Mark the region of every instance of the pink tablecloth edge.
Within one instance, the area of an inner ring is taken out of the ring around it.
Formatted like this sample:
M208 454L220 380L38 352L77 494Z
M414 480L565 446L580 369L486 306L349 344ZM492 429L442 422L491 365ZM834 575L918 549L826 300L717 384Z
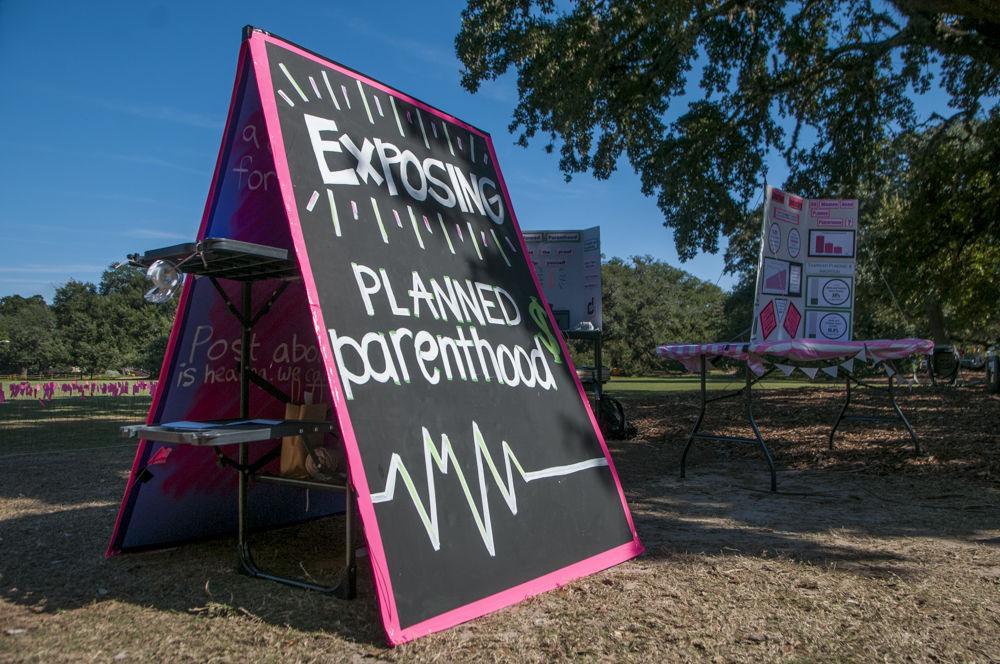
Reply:
M925 339L910 338L894 340L864 340L840 342L809 340L791 340L763 342L687 344L672 344L662 345L657 348L658 356L679 361L690 371L698 371L700 356L721 357L760 363L763 356L801 362L836 359L856 356L863 350L866 358L880 361L903 358L917 354L928 354L933 351L934 343Z

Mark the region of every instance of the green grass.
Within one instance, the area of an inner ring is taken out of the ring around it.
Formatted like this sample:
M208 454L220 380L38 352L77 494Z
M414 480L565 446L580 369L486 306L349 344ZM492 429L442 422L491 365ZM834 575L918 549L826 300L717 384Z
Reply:
M697 374L686 374L677 376L653 377L613 377L605 386L605 393L620 398L639 398L655 396L657 394L700 390L700 382ZM755 384L755 389L791 389L817 386L815 382L801 379L780 377L767 379ZM719 372L709 374L706 383L707 390L716 390L739 389L744 385L744 379L733 375Z
M144 422L151 400L148 394L123 396L97 395L81 399L57 391L55 399L44 404L33 398L22 398L0 404L0 457L61 450L98 448L127 443L119 435L120 426ZM699 379L695 373L675 376L653 377L615 377L606 385L605 392L620 399L650 398L662 394L699 390ZM714 372L708 377L707 388L711 390L739 389L743 384L743 380L722 372ZM810 381L780 378L766 379L757 385L756 389L791 389L815 386Z
M147 394L127 397L98 396L81 399L58 398L44 404L34 399L20 399L0 404L0 459L11 455L62 450L98 448L128 443L120 437L120 426L144 422L152 399Z
M13 455L74 449L90 449L129 443L120 437L120 426L144 422L151 400L148 394L122 396L98 395L81 398L56 391L56 398L43 404L33 398L21 398L0 404L0 459ZM615 377L606 386L606 392L620 399L639 399L664 394L699 390L699 379L695 373L675 376L653 377ZM709 390L739 389L743 384L743 380L722 372L713 372L706 383ZM809 381L779 378L770 378L756 385L758 389L795 389L813 385Z

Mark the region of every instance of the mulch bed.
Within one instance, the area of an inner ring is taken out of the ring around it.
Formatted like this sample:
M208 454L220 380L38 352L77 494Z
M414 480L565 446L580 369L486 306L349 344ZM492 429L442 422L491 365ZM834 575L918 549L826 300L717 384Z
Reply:
M930 476L996 484L1000 479L1000 396L990 396L980 387L922 387L898 389L896 398L917 434L925 454L917 456L903 426L875 423L843 422L837 432L833 451L828 448L828 434L843 404L845 391L827 387L754 391L754 410L757 423L771 450L778 469L839 469L879 475ZM658 442L678 454L657 455L656 467L649 467L650 458L629 469L628 475L675 472L686 438L696 420L699 402L697 394L685 392L625 401L628 417L637 429L636 440ZM702 430L725 435L751 435L741 398L710 404ZM688 459L689 472L695 472L699 463L738 458L764 459L756 446L695 441ZM851 413L891 414L890 402L885 397L854 390ZM628 449L627 441L611 441L612 448L623 452ZM855 409L855 403L869 406L865 409Z

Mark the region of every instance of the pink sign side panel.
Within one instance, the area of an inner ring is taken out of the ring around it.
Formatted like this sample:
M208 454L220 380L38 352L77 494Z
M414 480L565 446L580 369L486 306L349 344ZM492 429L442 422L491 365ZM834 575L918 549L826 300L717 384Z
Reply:
M219 468L211 449L143 441L137 451L108 554L233 533L236 526L235 471ZM284 215L256 82L245 47L241 54L228 120L198 238L227 238L293 249ZM161 372L160 387L148 418L150 423L228 418L239 416L238 360L241 328L209 280L188 278ZM330 400L322 360L310 317L304 284L293 282L255 326L251 341L251 367L297 402ZM306 500L301 490L255 483L250 498L251 527L268 527L326 515L342 509L342 498L324 491ZM285 405L252 386L250 408L252 417L283 418ZM261 307L281 283L274 281L253 282L253 309ZM220 278L219 282L232 302L240 302L240 284ZM251 447L252 461L271 449L269 445ZM233 457L236 449L226 450Z

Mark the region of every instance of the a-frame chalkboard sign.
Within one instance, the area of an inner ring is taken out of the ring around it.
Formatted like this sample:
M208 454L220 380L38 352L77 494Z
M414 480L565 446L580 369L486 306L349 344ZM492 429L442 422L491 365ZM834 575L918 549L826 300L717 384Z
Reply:
M198 239L220 237L286 248L298 263L302 277L278 300L267 286L257 287L247 305L272 307L252 336L243 336L227 316L226 299L202 279L186 284L149 423L236 415L235 360L244 341L254 369L295 399L327 400L344 445L388 641L395 644L462 622L638 555L641 549L612 460L533 272L489 135L427 104L266 32L246 29L227 126ZM206 450L147 441L139 448L108 555L233 531L235 482ZM252 527L274 526L338 511L343 504L292 488L251 485L249 501L260 513ZM281 405L255 389L248 402L254 417L280 416Z

